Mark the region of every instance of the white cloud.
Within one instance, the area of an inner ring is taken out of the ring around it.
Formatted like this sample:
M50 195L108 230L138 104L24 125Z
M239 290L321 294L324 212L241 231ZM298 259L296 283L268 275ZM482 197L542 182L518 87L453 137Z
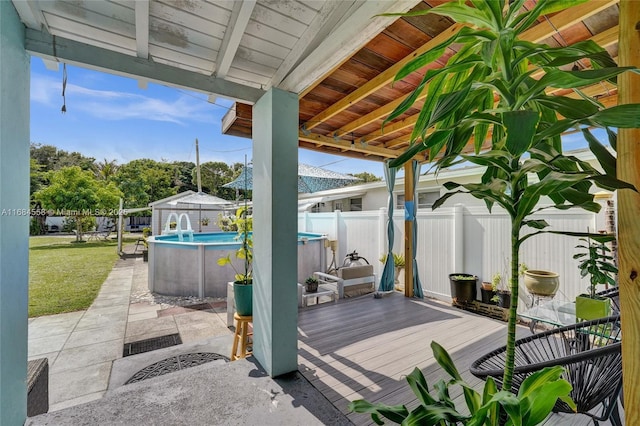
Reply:
M215 120L213 107L203 100L180 94L172 99L159 99L133 93L107 90L98 90L68 83L66 87L66 97L67 111L71 112L73 108L103 120L146 120L168 122L184 125L191 121L204 122L211 122ZM53 79L36 74L32 76L31 89L31 101L58 108L62 103L62 83Z

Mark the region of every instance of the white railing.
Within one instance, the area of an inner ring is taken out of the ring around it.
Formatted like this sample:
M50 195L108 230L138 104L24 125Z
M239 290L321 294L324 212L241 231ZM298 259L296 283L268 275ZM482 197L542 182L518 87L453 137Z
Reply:
M496 208L490 214L485 207L467 207L460 204L453 207L445 207L435 210L419 210L417 216L418 229L417 256L419 274L425 294L450 301L450 292L448 275L455 272L476 274L484 281L490 281L494 273L500 272L504 275L505 264L510 258L510 220L506 213ZM299 214L299 231L327 234L329 239L338 239L337 261L340 266L346 253L356 250L373 264L376 272L380 277L383 265L377 260L387 251L386 234L387 213L384 207L378 211L314 213L307 212ZM577 263L573 258L578 242L577 238L550 234L544 234L528 239L520 250L520 259L531 269L542 269L554 271L560 274L560 288L556 298L571 301L588 286L587 277L581 281ZM598 215L580 210L570 211L549 210L537 217L546 219L552 230L583 232L597 230ZM393 252L404 253L404 210L394 212L395 239ZM521 282L521 295L523 302L528 296ZM327 259L331 259L329 252Z

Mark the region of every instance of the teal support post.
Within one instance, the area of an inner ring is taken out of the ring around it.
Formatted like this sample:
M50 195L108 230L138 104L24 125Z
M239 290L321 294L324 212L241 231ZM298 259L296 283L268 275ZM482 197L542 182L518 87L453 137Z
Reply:
M30 161L29 156L29 123L30 59L24 48L24 28L11 1L0 0L0 7L0 426L22 425L26 418L26 387L28 320L28 258Z
M298 145L298 95L277 89L270 89L253 107L253 178L254 280L253 305L254 345L253 352L258 361L270 376L274 377L297 370L297 179Z

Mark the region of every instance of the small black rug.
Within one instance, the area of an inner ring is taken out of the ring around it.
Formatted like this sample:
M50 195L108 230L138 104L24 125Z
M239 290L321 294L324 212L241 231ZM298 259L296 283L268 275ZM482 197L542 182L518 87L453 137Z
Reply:
M178 345L182 343L180 336L178 333L172 334L124 344L123 357L148 352L173 346Z
M180 370L200 365L217 360L223 360L229 363L229 358L220 354L219 353L194 353L184 354L168 358L152 364L135 373L125 384L135 383L146 379L159 376Z

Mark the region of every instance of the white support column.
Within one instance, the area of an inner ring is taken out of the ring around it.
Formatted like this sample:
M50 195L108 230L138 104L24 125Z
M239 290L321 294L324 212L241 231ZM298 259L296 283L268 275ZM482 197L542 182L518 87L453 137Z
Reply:
M12 3L7 1L0 1L0 212L0 310L0 425L22 425L26 419L26 397L28 317L28 286L29 184L30 180L29 137L30 58L24 48L24 28Z
M454 248L453 253L454 257L453 268L453 273L461 273L465 271L464 256L464 207L461 203L454 206L453 219L453 227L454 225L453 234Z
M297 196L298 142L298 98L296 94L272 88L254 105L253 114L253 177L254 211L253 215L254 255L253 322L254 328L254 355L270 376L274 377L297 370Z

